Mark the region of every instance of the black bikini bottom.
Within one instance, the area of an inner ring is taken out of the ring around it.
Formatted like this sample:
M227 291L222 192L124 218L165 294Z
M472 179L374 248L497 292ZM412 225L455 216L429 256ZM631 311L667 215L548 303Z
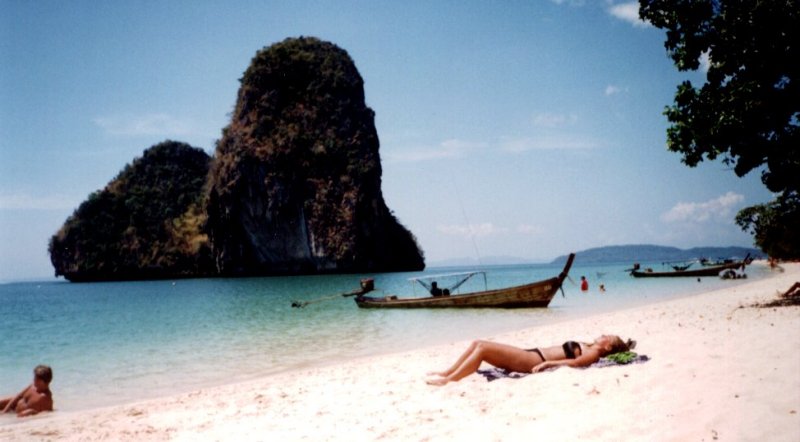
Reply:
M564 343L562 347L565 353L566 359L575 359L581 353L581 349L580 344L574 341L569 341ZM525 351L537 353L543 361L547 360L543 355L541 351L537 348L530 349L526 349Z
M541 361L546 361L546 359L538 348L534 348L530 349L526 349L525 351L529 352L533 352L539 355L539 357L543 360Z

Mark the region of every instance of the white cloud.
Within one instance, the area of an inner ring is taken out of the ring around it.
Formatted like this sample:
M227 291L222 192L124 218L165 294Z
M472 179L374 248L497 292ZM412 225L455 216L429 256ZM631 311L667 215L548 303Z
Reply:
M196 132L194 124L190 120L176 118L170 115L162 113L151 114L135 116L120 116L98 117L93 120L94 123L111 135L134 136L186 136Z
M61 210L75 208L77 207L75 200L71 198L57 195L41 197L31 196L27 194L0 194L0 210Z
M666 223L680 222L699 223L703 223L711 221L722 222L732 221L734 209L744 201L744 196L733 192L728 192L717 198L704 202L680 202L666 212L661 217L662 221Z
M605 89L604 93L607 97L608 96L619 94L624 92L628 92L628 88L623 88L619 86L615 85L608 85Z
M582 6L585 4L585 0L549 0L553 3L557 5L566 5L564 4L571 6Z
M581 139L568 136L556 136L552 137L546 137L532 138L528 137L518 138L504 138L500 143L502 150L512 153L520 153L532 150L557 149L590 149L597 148L598 144L594 141Z
M440 146L444 149L457 152L463 152L468 150L472 150L486 147L486 143L478 142L472 142L463 140L455 139L450 139L442 142Z
M482 237L504 233L508 233L510 229L495 226L495 225L489 222L479 224L461 225L441 225L437 226L437 230L442 233L447 235L469 237Z
M551 128L575 124L578 120L577 115L573 114L542 113L533 116L533 125L539 127Z
M536 236L542 234L544 230L540 226L525 224L519 224L516 229L516 232L521 234L528 235Z
M711 63L709 52L710 51L704 51L700 56L699 61L701 70L706 73L708 72L710 67Z
M625 2L627 3L622 3L611 5L608 11L612 16L627 22L637 27L647 27L651 26L650 23L639 18L639 2Z
M461 157L470 151L488 147L485 143L468 141L455 139L450 139L444 141L433 147L423 147L406 149L399 151L395 150L387 153L386 156L387 161L394 162L417 162Z
M590 149L600 147L597 142L570 135L563 136L556 135L531 138L527 137L502 137L492 144L484 142L474 142L456 139L446 140L434 146L422 147L411 147L386 149L382 155L387 162L397 163L404 162L418 162L462 158L472 153L488 149L491 146L497 147L504 152L515 154L533 150ZM577 120L576 116L556 116L543 116L539 124L565 125Z

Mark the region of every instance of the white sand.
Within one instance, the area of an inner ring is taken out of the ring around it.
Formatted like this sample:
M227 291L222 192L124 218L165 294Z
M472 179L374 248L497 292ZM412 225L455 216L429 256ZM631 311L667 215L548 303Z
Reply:
M563 368L518 379L502 379L490 383L476 375L440 388L424 384L425 372L448 367L469 343L463 342L399 354L363 359L333 366L272 376L249 382L121 406L70 413L56 412L0 427L0 440L320 440L358 441L363 440L667 440L684 441L741 440L800 441L800 307L759 309L738 307L770 300L800 279L800 264L789 264L772 278L688 298L502 335L491 339L527 347L555 344L574 338L589 340L604 332L634 338L639 344L636 351L652 358L644 364L586 369Z

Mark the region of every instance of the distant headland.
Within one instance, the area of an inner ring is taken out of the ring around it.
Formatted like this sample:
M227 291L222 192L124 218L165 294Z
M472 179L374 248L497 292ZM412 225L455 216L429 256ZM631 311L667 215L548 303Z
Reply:
M231 121L223 130L213 158L201 150L177 141L167 141L147 149L103 189L88 196L50 240L49 251L56 275L75 281L126 280L208 276L239 276L420 270L425 267L424 256L414 236L393 216L382 197L379 141L374 122L374 111L365 105L363 81L348 53L333 44L309 37L290 38L258 51L243 75Z
M674 247L654 245L616 245L588 249L576 252L576 265L607 264L621 263L630 264L637 262L686 261L704 258L715 260L721 258L743 258L749 253L751 257L758 259L766 259L766 255L760 249L736 246L724 247L697 247L689 249L681 249ZM538 264L550 264L562 267L568 255L562 255L550 261L535 261L521 257L509 256L493 256L481 257L480 262L474 258L455 258L430 262L430 267L485 266Z
M751 258L761 259L767 257L760 249L734 246L726 247L698 247L687 249L681 249L674 247L651 245L619 245L617 246L607 246L583 250L576 253L576 263L585 264L600 264L668 261L686 261L704 258L715 260L719 258L743 258L749 254ZM553 260L552 264L560 264L566 261L567 255L563 255Z

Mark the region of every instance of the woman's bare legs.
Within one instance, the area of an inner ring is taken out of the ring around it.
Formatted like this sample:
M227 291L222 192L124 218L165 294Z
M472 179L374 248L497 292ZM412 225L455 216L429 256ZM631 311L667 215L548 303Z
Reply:
M444 371L440 372L429 372L428 375L433 375L437 376L444 377L448 376L454 372L463 364L466 359L472 355L478 345L481 341L473 341L467 349L457 360L451 367Z
M477 371L483 361L496 367L519 372L528 372L536 365L543 361L536 353L528 352L519 348L508 345L485 341L474 341L451 368L439 374L440 378L436 379L431 379L426 382L432 385L444 385L449 382L457 381Z

